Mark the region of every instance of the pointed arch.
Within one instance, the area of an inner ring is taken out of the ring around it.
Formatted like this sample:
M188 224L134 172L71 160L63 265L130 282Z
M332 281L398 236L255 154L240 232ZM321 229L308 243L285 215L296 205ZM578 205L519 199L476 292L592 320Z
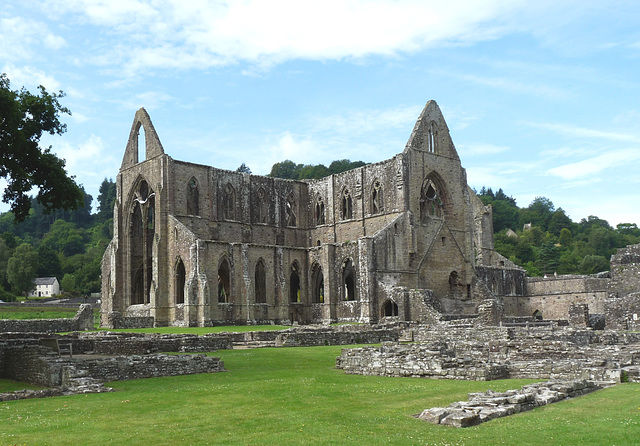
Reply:
M353 219L353 203L350 191L346 187L342 190L341 199L341 220L348 220Z
M155 212L155 193L143 177L139 177L129 195L130 211L128 217L128 255L127 262L129 273L129 304L150 304L153 279L153 245L156 219Z
M324 278L322 268L316 261L312 267L311 271L312 285L312 303L324 303Z
M398 316L399 312L397 303L390 299L388 299L383 305L381 309L381 317L391 317Z
M164 150L157 134L149 116L144 108L140 108L135 114L130 133L121 168L123 169L152 158L164 154ZM141 145L139 141L140 129L144 132L143 144Z
M268 213L269 209L269 205L266 192L264 188L260 187L256 195L257 197L256 210L257 208L257 223L263 224L267 224L269 220L269 216Z
M289 301L293 303L296 302L301 302L301 287L300 268L298 262L294 261L290 267L289 282Z
M290 227L297 227L297 201L294 193L290 192L287 197L285 201L285 226Z
M316 226L323 225L326 223L325 212L325 206L324 201L321 195L318 195L316 199L315 208L315 216Z
M353 261L349 258L346 258L342 265L342 296L343 300L348 301L352 301L356 300L356 277L355 270L353 265Z
M218 286L218 303L232 303L231 275L231 271L230 267L229 262L226 256L223 256L219 262L217 278Z
M383 188L382 184L379 179L375 179L371 186L370 201L370 205L371 215L379 214L384 212L384 199Z
M191 177L187 184L187 195L186 199L187 203L187 214L191 215L200 216L200 206L199 187L197 179L195 177Z
M436 172L431 172L424 180L421 188L419 205L420 219L421 223L426 223L432 218L445 218L449 212L448 205L450 201L448 197L444 182Z
M181 258L178 259L174 268L174 282L175 304L185 304L185 293L184 289L186 281L186 273L185 269L184 264Z
M255 303L267 303L266 296L266 272L264 262L261 257L256 263L255 271L254 276L254 295Z
M232 184L229 181L225 186L221 194L221 214L223 219L233 221L237 220L236 197L236 191Z

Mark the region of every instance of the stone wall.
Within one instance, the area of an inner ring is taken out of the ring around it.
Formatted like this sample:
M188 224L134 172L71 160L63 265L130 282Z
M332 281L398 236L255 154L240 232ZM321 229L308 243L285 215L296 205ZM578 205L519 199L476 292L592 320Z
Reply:
M17 320L11 319L0 320L0 332L30 332L53 333L93 330L94 324L94 318L91 304L81 304L75 318L47 319Z
M568 379L587 379L599 381L620 381L625 372L632 376L640 363L640 334L610 332L596 333L591 330L558 329L542 328L531 330L508 328L476 327L469 329L443 329L433 330L420 327L407 328L402 335L403 340L408 339L418 343L408 344L386 343L379 347L366 347L343 350L337 361L337 367L344 369L346 373L373 375L424 377L442 379L457 379L486 380L504 378Z

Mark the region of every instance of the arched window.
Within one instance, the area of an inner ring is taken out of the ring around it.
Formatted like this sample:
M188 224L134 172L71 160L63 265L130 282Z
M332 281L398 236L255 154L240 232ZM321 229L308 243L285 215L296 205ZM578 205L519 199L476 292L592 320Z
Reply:
M185 295L184 290L186 278L186 274L184 265L181 259L178 259L175 269L175 304L183 304L185 301Z
M153 278L153 243L155 232L155 194L145 180L141 180L133 191L129 228L129 252L128 257L130 276L130 304L146 304L150 303Z
M325 207L323 199L321 196L318 196L316 201L315 208L315 213L316 225L324 225L326 221L325 216Z
M320 265L316 263L312 268L312 303L324 303L324 281L322 269Z
M198 183L195 177L193 177L188 181L187 192L187 214L199 216L199 196Z
M256 264L255 273L254 277L255 303L266 303L266 276L264 263L261 258Z
M371 191L371 214L378 214L384 212L383 197L383 191L381 182L379 180L375 180L372 186Z
M268 204L266 192L263 188L260 188L257 193L257 223L265 224L268 223Z
M225 257L220 263L218 270L218 303L230 303L231 299L230 292L231 294L230 281L230 272L229 263Z
M428 152L433 153L437 152L436 151L437 131L437 130L435 126L433 121L432 121L429 128L428 133Z
M301 302L301 285L298 263L294 262L291 267L290 272L289 288L290 302Z
M296 201L293 192L288 195L285 204L285 226L292 227L297 227L297 220L296 213L297 215L296 206Z
M341 208L341 214L342 220L348 220L353 218L353 207L351 195L348 189L346 188L342 191Z
M394 302L392 300L388 300L383 306L382 311L382 317L385 317L398 316L398 305Z
M231 183L227 183L222 194L221 200L222 214L222 218L225 220L236 220L236 193L235 189Z
M425 180L421 189L420 204L420 214L421 222L426 223L430 217L434 217L439 218L443 216L443 202L437 187L435 183L430 179Z
M342 273L342 285L343 300L347 301L351 301L356 300L355 271L351 259L347 259L343 264Z
M459 277L457 271L452 271L449 276L449 286L450 296L453 297L458 295L459 293L459 288L460 284L459 281Z

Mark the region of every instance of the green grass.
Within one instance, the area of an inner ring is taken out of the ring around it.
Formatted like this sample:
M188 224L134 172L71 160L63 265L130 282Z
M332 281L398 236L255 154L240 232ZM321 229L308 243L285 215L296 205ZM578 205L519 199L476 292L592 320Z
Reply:
M266 331L282 330L290 328L292 326L270 325L239 325L237 326L226 326L204 327L162 327L135 329L114 329L100 328L101 331L104 330L115 332L150 333L176 334L195 334L199 335L211 333L230 332Z
M55 445L95 444L106 445L365 445L392 444L396 445L439 444L459 445L530 444L637 444L640 430L640 384L625 384L568 401L465 429L457 429L429 424L411 417L426 408L447 405L451 402L466 399L468 392L483 391L489 388L499 391L519 387L531 380L511 380L487 382L454 381L348 375L333 367L341 347L324 347L240 350L218 352L229 371L223 373L137 380L113 383L118 392L98 395L84 395L0 403L0 444Z
M0 308L0 319L43 319L66 318L72 318L77 314L77 309L69 308L69 309L57 307L34 307L30 306L26 308L17 306L6 306L2 305Z
M0 379L0 393L5 393L12 392L25 389L30 389L34 390L43 389L44 387L6 379Z

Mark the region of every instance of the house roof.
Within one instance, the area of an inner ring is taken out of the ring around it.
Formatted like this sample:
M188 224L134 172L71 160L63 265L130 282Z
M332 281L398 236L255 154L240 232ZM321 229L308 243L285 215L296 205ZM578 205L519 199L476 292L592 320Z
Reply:
M41 278L36 278L35 281L35 285L53 285L57 280L57 278L55 277L45 277Z

